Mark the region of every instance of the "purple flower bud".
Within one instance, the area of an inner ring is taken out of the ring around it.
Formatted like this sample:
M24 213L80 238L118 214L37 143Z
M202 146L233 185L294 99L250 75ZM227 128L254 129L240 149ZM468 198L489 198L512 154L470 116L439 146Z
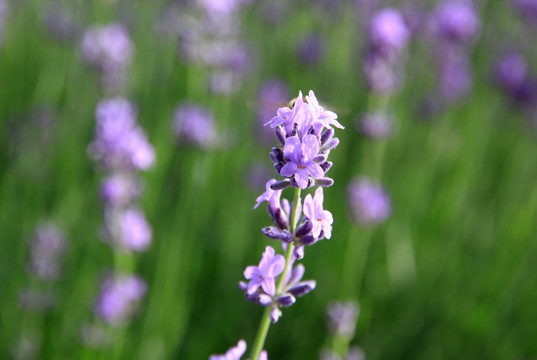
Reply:
M337 138L333 138L328 141L321 147L321 151L326 151L331 150L338 146L339 144L339 139Z
M285 230L281 232L280 239L281 240L285 243L289 243L293 241L294 240L294 236L289 231Z
M328 172L328 170L332 167L333 163L329 161L328 161L326 162L325 162L321 164L320 165L324 172L324 173Z
M313 158L313 162L317 163L318 164L325 162L327 158L327 155L323 154L319 154Z
M334 184L334 180L330 178L326 177L318 179L315 180L315 186L328 187L332 186Z
M282 314L281 310L277 307L275 306L271 308L270 314L270 318L272 323L276 323L279 319Z
M304 247L302 246L296 246L294 249L294 251L293 256L298 260L302 259L304 256Z
M296 302L296 298L291 294L283 294L282 296L278 297L277 301L280 306L284 307L288 307L292 305Z
M301 282L289 288L287 291L297 297L300 297L305 295L315 289L317 283L313 280L309 280L307 281Z
M282 127L280 126L279 126L274 129L274 130L276 137L282 146L285 144L286 135Z
M289 218L291 212L291 208L288 200L287 199L283 199L281 202L281 207L283 211L287 214Z
M306 219L298 228L296 231L295 236L300 238L310 233L313 227L312 222Z
M375 225L385 220L391 214L391 203L389 198L384 191L381 186L373 183L367 178L357 178L351 182L348 188L349 202L354 221L362 225Z
M279 207L275 208L272 207L270 203L269 203L268 207L268 211L275 225L279 227L281 229L288 229L289 227L289 220L286 213Z
M335 132L333 128L329 128L322 133L320 141L321 147L325 145L328 141L332 139L335 133Z
M203 149L208 149L215 146L218 142L218 138L214 123L215 122L213 116L209 110L200 106L190 103L181 103L176 109L174 113L174 131L180 144L184 142L197 146Z
M271 189L276 190L282 190L290 186L291 184L289 180L287 179L279 181L278 181L274 183L271 185Z
M265 236L271 239L275 239L279 240L281 238L282 230L279 229L273 226L269 226L269 227L262 228L261 230Z
M319 239L311 234L308 234L300 238L299 242L303 245L311 245L318 241Z
M258 293L258 296L255 302L256 302L261 305L266 307L267 306L271 305L273 301L271 296L262 293Z

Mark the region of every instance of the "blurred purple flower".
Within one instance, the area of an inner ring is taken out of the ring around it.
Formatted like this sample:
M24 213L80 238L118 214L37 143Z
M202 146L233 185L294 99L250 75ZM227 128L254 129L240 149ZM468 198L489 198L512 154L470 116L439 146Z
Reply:
M149 143L144 132L136 124L136 112L132 104L122 98L116 98L102 101L97 105L96 116L97 122L95 139L90 146L90 154L109 168L130 170L128 169L146 170L154 164L155 158L154 149Z
M347 301L343 302L333 302L328 305L326 311L328 323L328 328L333 335L340 336L350 339L354 336L356 324L360 310L358 304L353 301Z
M120 207L128 204L139 195L141 190L138 182L135 177L130 174L115 173L102 180L100 194L102 199L109 205L115 207Z
M398 87L401 82L401 75L399 70L400 66L398 64L394 64L388 59L374 52L366 55L364 62L364 71L367 82L371 90L372 91L377 94L386 95L392 94Z
M30 242L30 248L31 260L30 269L31 273L39 279L45 281L52 281L57 279L60 274L60 259L65 251L65 240L63 235L55 225L51 223L45 223L38 226L34 235Z
M515 89L519 86L525 81L528 74L528 67L526 59L519 53L511 52L500 59L496 67L496 77L499 82L503 86L507 89Z
M311 194L306 195L304 202L303 211L305 215L310 221L312 224L312 235L317 238L323 230L325 238L330 239L332 230L333 216L328 210L323 209L324 196L322 187L318 187L313 198L312 198Z
M174 115L174 130L177 137L180 142L184 141L199 147L203 149L207 149L215 146L218 138L214 124L214 119L212 113L206 108L190 103L183 103L176 108Z
M513 4L518 11L531 22L535 25L536 23L537 25L537 2L533 0L513 0Z
M96 314L109 324L113 326L118 326L124 323L132 314L135 309L136 304L146 292L147 287L144 281L136 276L126 275L116 275L118 276L108 278L103 282L95 310Z
M310 33L303 36L299 41L297 49L298 55L300 60L304 63L310 65L316 65L321 62L325 55L326 47L324 41L320 35L314 33Z
M523 104L532 105L537 102L537 84L529 77L528 70L528 65L525 58L520 53L511 52L500 59L496 67L496 80L499 84L511 97L513 99Z
M466 96L471 90L473 83L471 69L471 63L466 55L453 49L445 49L443 52L444 55L441 60L440 89L442 96L449 101L452 101L460 99Z
M82 38L82 54L87 62L101 70L108 72L122 70L131 63L134 50L134 46L130 39L127 31L123 25L119 24L111 24L102 26L94 26L87 29Z
M446 0L438 5L434 11L432 18L433 23L437 36L452 42L464 44L470 42L476 36L480 26L480 21L472 2L467 0Z
M369 25L369 41L375 52L391 58L401 52L406 46L410 37L410 33L406 25L402 16L398 10L391 8L386 8L375 13L372 18Z
M392 133L393 122L393 118L389 115L377 111L372 113L364 114L361 118L358 123L358 130L368 137L376 140L385 139L389 137Z
M46 28L54 39L61 42L72 42L77 36L79 31L79 27L77 23L73 18L71 13L67 9L66 7L57 2L49 2L51 3L46 3L43 12L43 22Z
M391 203L390 199L381 186L375 184L366 178L357 178L351 182L348 188L349 203L352 213L354 221L362 225L374 225L386 220L391 213Z
M285 265L285 260L283 256L279 254L276 256L273 247L267 246L260 262L258 266L248 266L244 272L244 277L249 280L247 292L250 295L256 292L260 286L266 294L273 296L276 290L275 281L275 277L283 272Z
M145 217L144 213L138 209L130 208L118 213L115 218L109 219L109 226L117 226L117 239L115 236L114 239L122 249L129 249L135 251L144 251L150 244L152 236L152 230ZM113 229L109 230L114 234Z

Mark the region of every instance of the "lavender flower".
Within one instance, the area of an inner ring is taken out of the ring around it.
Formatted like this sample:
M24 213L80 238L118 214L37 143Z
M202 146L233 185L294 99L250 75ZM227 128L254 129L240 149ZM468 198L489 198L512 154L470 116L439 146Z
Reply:
M333 335L341 336L345 338L350 339L354 336L355 328L359 313L359 307L357 303L353 301L346 301L344 302L333 302L329 304L326 311L329 329Z
M39 279L45 281L52 281L57 279L60 273L60 259L65 251L65 242L64 237L55 225L51 223L44 223L37 227L35 235L30 242L31 250L31 262L30 269L31 273Z
M372 18L369 27L369 37L370 45L374 48L374 52L379 53L389 58L399 53L405 48L410 37L410 33L401 14L395 9L387 8L377 12Z
M393 117L382 112L376 111L377 112L370 113L363 115L358 124L358 130L368 137L375 140L379 140L388 138L392 132Z
M124 250L143 251L147 249L150 244L152 235L152 230L146 219L142 211L138 209L131 208L119 213L116 217L109 220L109 227L117 226L117 234L113 237L119 247ZM112 232L115 230L109 230Z
M122 98L115 98L108 100L104 100L99 103L96 112L97 125L95 139L89 149L92 156L99 160L108 168L131 170L147 170L152 166L155 160L154 150L147 140L146 136L141 129L135 124L136 118L136 112L132 104Z
M114 173L104 179L101 184L100 195L107 205L114 207L122 207L127 205L133 201L141 192L140 186L136 178L131 173Z
M531 0L514 0L513 3L514 7L529 21L533 24L537 24L537 4L535 1Z
M118 326L125 322L132 314L135 309L136 304L146 292L146 285L144 281L137 277L128 275L118 275L118 276L107 278L103 283L101 287L101 292L95 310L96 314L109 324L113 326Z
M357 178L351 182L348 188L349 202L354 221L362 225L375 225L385 220L391 214L391 203L389 198L381 187L373 183L368 178Z
M46 3L45 6L43 16L43 21L46 28L54 39L61 42L73 42L79 31L78 25L67 8L56 2Z
M319 237L322 231L328 240L331 236L333 219L332 214L328 211L323 209L324 196L322 187L318 187L315 192L315 196L312 198L310 194L305 197L303 210L305 215L312 224L312 228L311 232L314 237Z
M433 20L436 30L437 36L453 43L462 44L470 42L476 35L480 26L480 22L475 10L471 1L463 0L447 0L438 5L433 14Z
M258 266L249 266L245 269L244 274L245 278L249 280L247 291L247 295L252 295L260 286L267 295L275 295L275 277L279 275L283 270L285 266L285 258L281 255L276 255L273 247L267 246L260 262Z
M200 106L190 103L183 103L176 108L174 115L174 131L179 141L192 144L203 149L207 149L215 146L218 140L217 134L214 123L215 122L212 114L209 110Z
M519 53L512 52L507 54L501 58L496 67L496 77L499 82L505 89L514 90L520 86L526 79L528 75L528 67L526 59Z
M470 62L466 55L453 49L446 48L443 53L445 54L442 58L440 80L440 91L443 97L450 101L460 99L466 96L471 90L473 82L471 72Z
M369 25L368 40L368 48L365 55L364 66L364 70L369 87L375 93L383 95L388 95L394 92L401 80L399 59L410 38L410 31L405 24L402 16L396 9L388 8L379 11L373 15Z
M130 64L134 50L134 46L131 41L126 29L120 24L110 24L103 26L94 26L87 29L82 38L82 53L86 61L100 70L107 72L122 70Z

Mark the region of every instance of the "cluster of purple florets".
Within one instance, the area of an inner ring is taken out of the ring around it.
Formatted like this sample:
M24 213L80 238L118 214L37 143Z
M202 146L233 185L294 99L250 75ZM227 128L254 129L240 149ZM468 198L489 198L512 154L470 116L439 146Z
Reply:
M203 66L209 70L208 86L211 91L218 94L229 94L237 91L244 77L251 70L252 64L249 48L240 40L240 22L238 18L241 8L247 1L241 0L197 0L180 4L176 14L173 18L168 20L179 38L182 58L188 62Z
M105 214L105 239L117 252L124 253L145 251L151 243L152 230L142 210L134 204L143 189L136 172L149 169L155 162L154 150L141 127L136 124L136 110L130 102L123 98L114 98L102 101L97 105L96 116L97 121L95 137L89 148L89 152L106 174L101 184L100 194L104 204ZM134 305L145 292L145 283L135 276L124 274L114 274L104 281L96 308L96 313L108 323L114 326L122 323L132 311Z
M256 302L266 307L271 306L271 321L276 322L281 314L280 307L286 307L295 303L296 297L303 296L315 288L316 284L314 280L302 281L304 269L302 264L294 265L295 261L304 257L304 245L310 245L322 239L331 237L333 218L331 213L323 208L323 186L330 186L334 181L324 175L333 164L327 160L330 151L338 145L339 141L334 135L333 127L344 128L337 120L337 115L320 106L314 94L312 90L303 98L301 91L293 104L288 107L279 108L276 115L265 124L273 128L280 145L272 149L270 156L278 173L284 178L280 180L272 179L266 183L266 191L256 199L255 209L264 201L268 202L267 210L273 221L273 225L261 229L266 237L280 241L284 249L293 244L293 253L285 273L286 261L283 255L278 254L268 245L258 266L249 266L243 273L248 282L240 282L240 288L245 294L246 299ZM303 203L299 197L297 204L292 204L286 199L280 199L283 189L290 186L302 189L318 186L313 195L307 193ZM278 278L281 284L279 290L276 285Z
M97 71L99 72L102 86L108 90L116 90L122 87L125 80L126 71L132 60L134 52L134 45L130 38L128 31L122 24L113 23L106 25L97 25L88 28L83 35L81 43L81 52L85 61Z
M471 89L473 83L469 55L469 47L475 39L480 29L480 21L472 2L468 0L447 0L440 3L429 16L431 38L438 62L440 75L440 94L444 99L451 101L463 98Z
M403 17L397 9L387 8L379 11L373 15L369 24L368 33L368 46L364 62L364 69L368 85L373 93L383 95L388 95L394 92L397 88L400 82L401 75L400 66L400 58L410 38L410 32L404 21Z

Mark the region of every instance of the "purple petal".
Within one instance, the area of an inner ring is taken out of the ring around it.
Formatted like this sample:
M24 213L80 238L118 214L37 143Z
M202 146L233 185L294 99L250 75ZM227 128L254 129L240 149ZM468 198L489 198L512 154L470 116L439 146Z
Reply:
M315 179L324 177L324 172L322 168L317 164L313 162L311 162L306 165L306 167L307 173L310 175Z
M295 175L295 180L300 188L303 189L307 188L308 184L309 177L308 175L308 171L305 170L307 169L297 169L297 171Z
M287 177L290 177L297 173L298 169L296 163L290 162L286 164L280 169L280 175Z
M314 135L310 134L311 135L306 135L303 140L303 150L304 158L308 160L312 159L318 154L319 150L319 142L318 138Z
M274 295L276 289L275 288L275 283L274 278L267 278L267 279L262 280L260 285L265 292L266 293L270 295Z
M302 144L300 140L297 136L292 136L288 138L287 137L284 147L284 155L290 159L294 162L299 162L302 156Z
M313 222L315 220L314 203L311 194L307 194L304 200L304 206L303 211L305 215L308 219Z

